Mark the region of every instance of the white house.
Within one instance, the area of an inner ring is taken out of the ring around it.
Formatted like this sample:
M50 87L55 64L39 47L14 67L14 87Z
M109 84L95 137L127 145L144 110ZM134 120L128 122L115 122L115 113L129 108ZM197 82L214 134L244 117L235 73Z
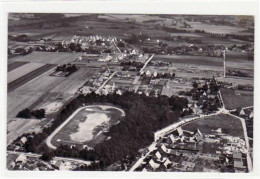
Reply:
M155 155L158 159L159 160L163 159L162 158L162 156L158 150Z
M152 158L149 162L150 165L153 169L154 170L160 167L160 164L157 163L153 161L153 160Z

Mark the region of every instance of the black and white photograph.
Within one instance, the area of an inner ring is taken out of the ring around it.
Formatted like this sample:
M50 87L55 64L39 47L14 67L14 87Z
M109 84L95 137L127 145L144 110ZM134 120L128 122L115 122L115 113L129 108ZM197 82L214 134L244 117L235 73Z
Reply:
M256 170L254 157L258 151L254 150L255 132L259 126L255 126L254 88L256 52L255 42L256 30L256 16L248 14L217 14L163 13L119 13L68 12L12 11L7 13L6 56L6 92L5 146L6 168L7 172L22 171L73 171L140 172L169 172L173 178L175 173L251 173Z

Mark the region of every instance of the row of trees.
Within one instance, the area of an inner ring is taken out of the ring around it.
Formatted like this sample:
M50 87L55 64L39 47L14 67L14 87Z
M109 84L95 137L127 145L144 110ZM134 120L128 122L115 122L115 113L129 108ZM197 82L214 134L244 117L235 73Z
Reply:
M22 34L20 35L15 36L11 35L8 35L8 40L11 40L21 42L28 42L30 40L28 36L26 34Z

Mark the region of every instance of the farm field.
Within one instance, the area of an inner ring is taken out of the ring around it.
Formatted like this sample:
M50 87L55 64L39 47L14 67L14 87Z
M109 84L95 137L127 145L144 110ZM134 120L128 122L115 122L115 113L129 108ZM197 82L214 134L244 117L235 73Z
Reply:
M186 64L201 65L212 66L216 66L218 67L223 66L223 59L221 58L208 57L202 56L191 56L169 55L171 56L165 55L155 55L153 59L151 60L159 60L167 62L177 63Z
M133 14L132 16L131 14L131 18L136 20L136 22L142 22L150 20L165 20L163 19L158 16L154 16L144 15L140 14L140 15ZM100 15L97 17L106 19L111 20L120 20L121 23L122 21L123 20L127 20L128 17L129 19L129 15L121 14L116 15L112 14L108 15Z
M250 86L254 85L254 81L251 77L251 79L243 78L227 77L223 78L218 78L217 81L232 83L232 86L243 85L252 85Z
M219 128L221 128L223 133L228 134L232 136L236 136L244 138L244 134L242 124L240 120L230 115L226 114L219 114L217 115L211 116L200 119L187 124L182 127L184 130L193 131L194 131L199 128L199 130L203 133L210 133L214 132L211 130L216 130Z
M190 79L194 77L199 78L212 78L213 76L218 77L224 76L222 75L224 74L220 72L208 71L199 71L195 72L189 72L191 73L185 72L175 72L176 77L186 78Z
M200 38L200 39L205 46L210 45L223 45L229 47L233 46L234 44L241 45L242 45L246 42L242 41L239 41L235 39L221 39L209 36L207 36Z
M246 74L248 78L253 78L254 74L254 61L252 60L248 60L248 56L247 53L237 52L227 51L226 54L226 71L228 72L229 70L234 71L239 71ZM235 78L237 78L236 76ZM240 78L242 78L241 76Z
M222 88L220 91L226 108L230 110L233 109L240 108L244 107L253 106L253 102L254 98L253 97L253 93L249 94L245 94L239 93L241 95L237 95L235 92L235 90L230 89L226 89Z
M15 92L8 93L7 99L8 97L7 108L7 121L9 121L14 118L15 118L16 114L20 111L32 105L36 100L44 94L41 92L37 92L23 91L25 92L17 91L13 91Z
M254 70L254 66L253 62L232 62L226 61L226 68L235 68L239 69L252 70L252 71Z
M37 133L41 132L44 127L45 126L51 122L52 122L52 119L40 119L42 120L36 119L26 119L16 118L14 119L8 123L7 128L7 141L8 145L12 140L14 140L19 136L21 136L25 132L30 133L34 132Z
M25 75L24 75L9 83L8 84L8 92L10 92L23 85L33 79L42 74L50 69L54 67L54 65L50 64L46 64L42 66L41 67L34 70L30 72Z
M64 144L84 145L92 148L98 143L108 138L102 133L108 130L110 126L115 124L119 122L121 118L125 115L124 111L118 108L112 106L104 105L92 105L90 106L80 108L76 111L59 127L48 137L47 144L49 145L57 146L61 144ZM49 140L51 144L48 144Z
M10 62L12 63L8 63L8 68L7 66L8 72L9 72L24 65L28 63L26 62Z
M225 34L238 33L244 30L247 30L244 28L236 27L234 26L220 25L207 24L199 22L189 22L187 23L191 25L193 30L205 30L207 32L212 33Z
M61 52L57 53L49 52L41 52L35 51L25 56L14 57L14 58L8 60L12 61L29 62L41 63L50 64L64 64L72 62L80 56L84 54L85 53L71 53Z
M36 92L40 92L44 93L49 91L53 89L55 87L60 83L65 80L66 80L66 77L59 77L49 76L49 74L54 70L50 70L45 73L46 74L41 75L36 78L35 78L22 86L16 89L16 91L22 91L24 92L29 91Z
M233 68L227 67L229 68L226 68L227 73L229 70L232 71L239 71L247 75L245 76L247 77L239 77L230 75L231 77L236 78L245 78L252 79L253 81L254 74L254 70L252 69L245 69L237 68ZM227 75L225 76L230 76L228 75Z
M15 69L15 70L8 72L7 76L8 78L7 82L9 83L29 73L45 65L42 63L29 63L27 64Z
M82 67L84 66L80 67L78 71L75 72L66 78L66 80L65 80L60 83L55 87L51 90L51 92L64 93L74 94L78 89L79 88L85 84L98 70L96 69L84 67Z
M203 37L205 37L199 34L191 33L168 33L169 36L176 37L180 36L181 37L200 37L198 38Z
M249 63L253 64L255 62L252 60L249 61L248 58L248 54L246 53L240 52L226 51L225 56L226 54L226 61L231 62L242 62Z

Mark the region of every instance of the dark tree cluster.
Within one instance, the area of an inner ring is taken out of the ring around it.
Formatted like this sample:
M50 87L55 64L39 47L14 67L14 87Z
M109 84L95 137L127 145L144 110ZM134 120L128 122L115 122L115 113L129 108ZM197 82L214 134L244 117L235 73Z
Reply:
M60 71L72 73L78 70L78 68L73 64L74 65L68 64L66 65L65 63L64 65L60 65L56 67L56 71Z
M145 40L149 38L149 36L145 34L136 34L138 35L134 34L129 38L124 41L130 44L140 44L144 42Z
M19 113L15 116L19 118L24 118L28 119L34 116L35 118L40 119L44 118L45 116L45 109L32 110L32 111L27 108L23 110L18 112Z
M125 43L121 42L118 42L117 46L119 47L123 47L121 48L125 47Z
M140 62L132 61L123 61L119 64L122 66L126 67L130 67L130 66L138 68L138 69L142 68L144 64Z
M45 150L40 158L41 159L45 161L49 161L53 159L55 156L54 152L52 151L46 151L45 153Z

